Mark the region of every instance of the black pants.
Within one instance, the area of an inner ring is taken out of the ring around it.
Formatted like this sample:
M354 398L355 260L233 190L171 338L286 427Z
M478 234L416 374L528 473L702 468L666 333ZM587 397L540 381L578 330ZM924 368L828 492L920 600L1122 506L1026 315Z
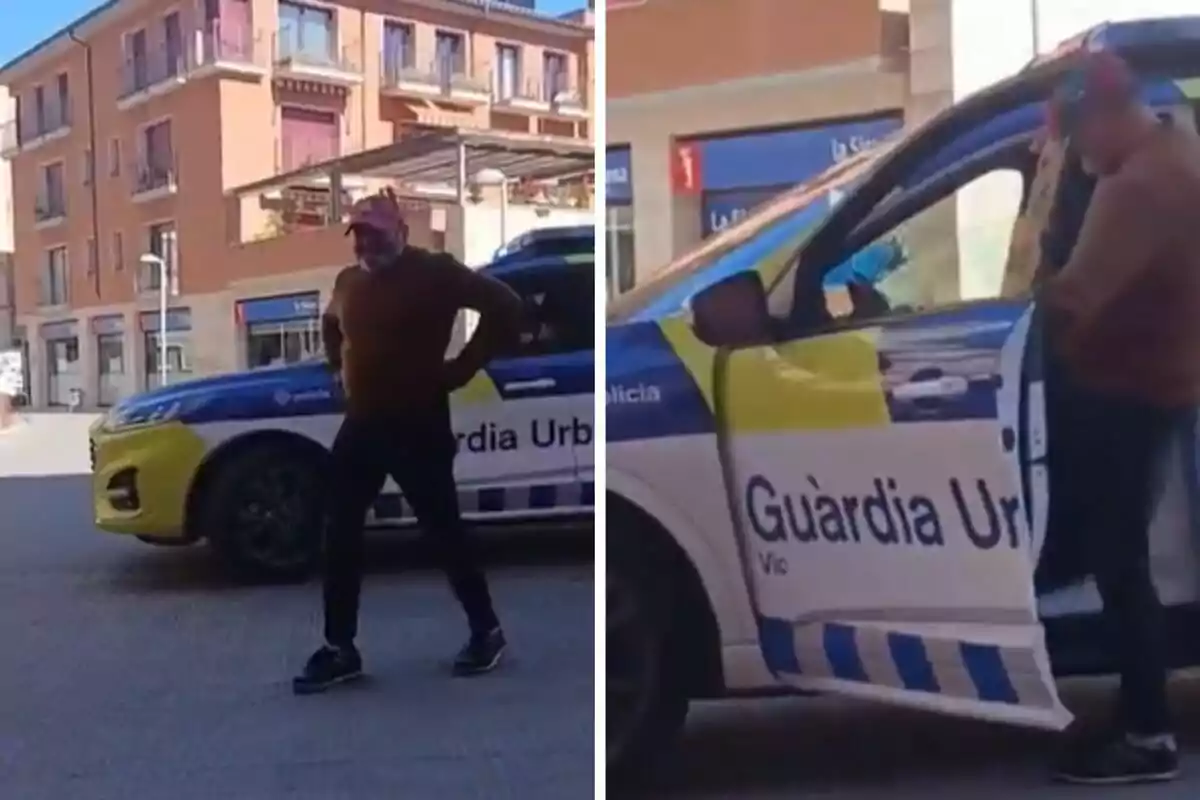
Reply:
M1168 672L1164 612L1154 587L1150 564L1149 530L1161 491L1166 455L1174 434L1193 418L1191 411L1173 411L1091 393L1064 379L1051 393L1050 433L1051 457L1051 522L1040 573L1056 569L1052 562L1070 557L1082 573L1094 576L1103 604L1103 614L1121 679L1118 708L1119 722L1127 732L1150 735L1168 732L1172 726L1166 690Z
M394 478L425 534L432 539L453 590L466 613L473 634L487 632L498 625L486 580L471 551L467 529L461 519L453 470L456 447L448 422L437 420L419 422L346 417L332 446L331 504L326 539L324 590L325 636L331 644L349 644L356 638L363 571L364 527L366 513L379 494L388 475Z

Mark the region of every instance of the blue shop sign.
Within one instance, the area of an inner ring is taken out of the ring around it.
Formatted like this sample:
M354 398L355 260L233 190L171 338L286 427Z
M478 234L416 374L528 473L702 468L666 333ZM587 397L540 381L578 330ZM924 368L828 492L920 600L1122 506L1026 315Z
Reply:
M167 332L186 331L191 331L191 320L189 308L168 309L167 316ZM139 321L141 330L145 332L157 332L160 328L160 313L156 311L142 312Z
M622 205L629 204L632 200L632 176L631 151L629 147L618 147L606 149L606 205Z
M43 341L51 341L76 338L78 334L78 324L74 319L42 324L39 328L39 332Z
M759 206L781 193L793 187L789 185L766 188L704 193L701 200L702 218L702 234L706 237L740 221L751 213ZM825 201L812 204L798 212L796 219L817 222L843 198L849 186L839 191L832 191Z
M703 191L725 191L793 185L816 176L828 168L884 140L902 127L903 121L898 115L871 120L799 129L753 133L741 136L698 140Z
M301 319L312 319L320 316L320 300L318 291L299 294L242 301L238 304L239 318L243 324L291 321Z
M741 221L760 205L790 187L785 185L770 188L728 191L720 192L705 192L701 199L702 217L702 234L706 237Z

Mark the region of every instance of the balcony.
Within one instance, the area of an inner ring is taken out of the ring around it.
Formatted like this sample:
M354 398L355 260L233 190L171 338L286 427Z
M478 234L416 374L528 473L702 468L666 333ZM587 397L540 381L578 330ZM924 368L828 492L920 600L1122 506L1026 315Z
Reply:
M187 77L187 60L185 51L180 47L167 47L164 43L152 47L140 56L127 58L119 67L117 107L122 110L127 110L143 103L152 98L174 90L183 84Z
M381 92L386 96L447 102L469 106L482 106L490 102L490 87L487 79L474 76L434 61L424 68L405 65L389 59L385 56L381 73Z
M24 114L20 114L17 120L11 120L0 127L0 157L10 158L20 153L31 151L45 144L65 137L71 131L71 117L69 109L56 102L44 106L40 115L30 113L27 119Z
M131 200L136 203L142 203L173 196L178 190L178 172L176 159L171 152L160 156L144 157L139 160L134 171L131 192Z
M262 52L262 36L246 24L224 24L218 19L183 36L187 46L167 46L163 41L151 47L144 56L126 59L120 66L117 105L120 110L127 110L178 88L189 80L214 76L260 79L266 75L267 70Z
M57 226L66 219L66 208L64 200L60 195L56 197L44 192L39 194L35 202L34 217L35 229L41 230Z
M588 110L579 91L569 88L564 80L557 91L550 85L545 96L549 101L549 116L568 121L585 120L589 117Z
M344 47L339 49L335 46L311 46L299 43L295 35L283 29L273 37L272 56L276 78L323 84L345 89L363 83L362 67L355 56L356 48ZM329 40L336 40L332 33Z
M220 20L216 20L195 31L193 39L190 77L199 78L214 75L255 79L263 77L266 73L263 33L241 23L224 23Z
M497 78L493 85L493 95L492 104L498 110L519 113L542 115L550 111L551 103L543 89L541 82L535 79L511 82L515 85L504 86L505 82Z

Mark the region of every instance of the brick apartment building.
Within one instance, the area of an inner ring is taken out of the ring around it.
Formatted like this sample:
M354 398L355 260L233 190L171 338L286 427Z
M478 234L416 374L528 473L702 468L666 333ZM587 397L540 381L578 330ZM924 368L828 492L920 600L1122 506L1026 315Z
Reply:
M160 331L159 286L165 274L169 299L165 352L171 380L301 359L320 351L317 315L336 271L349 260L342 229L327 217L305 218L298 207L331 195L331 186L305 178L246 198L237 189L327 161L399 142L412 130L448 129L501 132L588 144L594 35L589 12L558 18L533 12L531 3L443 0L300 2L288 0L111 0L0 68L0 80L17 99L17 118L0 131L0 154L11 160L15 249L13 282L17 336L27 349L33 405L66 404L73 389L82 390L87 405L105 405L157 382ZM462 253L464 243L446 239L455 203L451 200L418 202L413 223L416 238ZM439 188L398 185L410 194Z

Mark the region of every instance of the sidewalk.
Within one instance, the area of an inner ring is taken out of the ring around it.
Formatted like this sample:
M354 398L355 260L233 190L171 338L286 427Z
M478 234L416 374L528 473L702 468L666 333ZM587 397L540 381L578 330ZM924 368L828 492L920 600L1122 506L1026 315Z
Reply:
M17 414L18 423L0 433L0 476L22 475L82 474L90 471L87 433L90 426L100 415L89 413L22 412Z

